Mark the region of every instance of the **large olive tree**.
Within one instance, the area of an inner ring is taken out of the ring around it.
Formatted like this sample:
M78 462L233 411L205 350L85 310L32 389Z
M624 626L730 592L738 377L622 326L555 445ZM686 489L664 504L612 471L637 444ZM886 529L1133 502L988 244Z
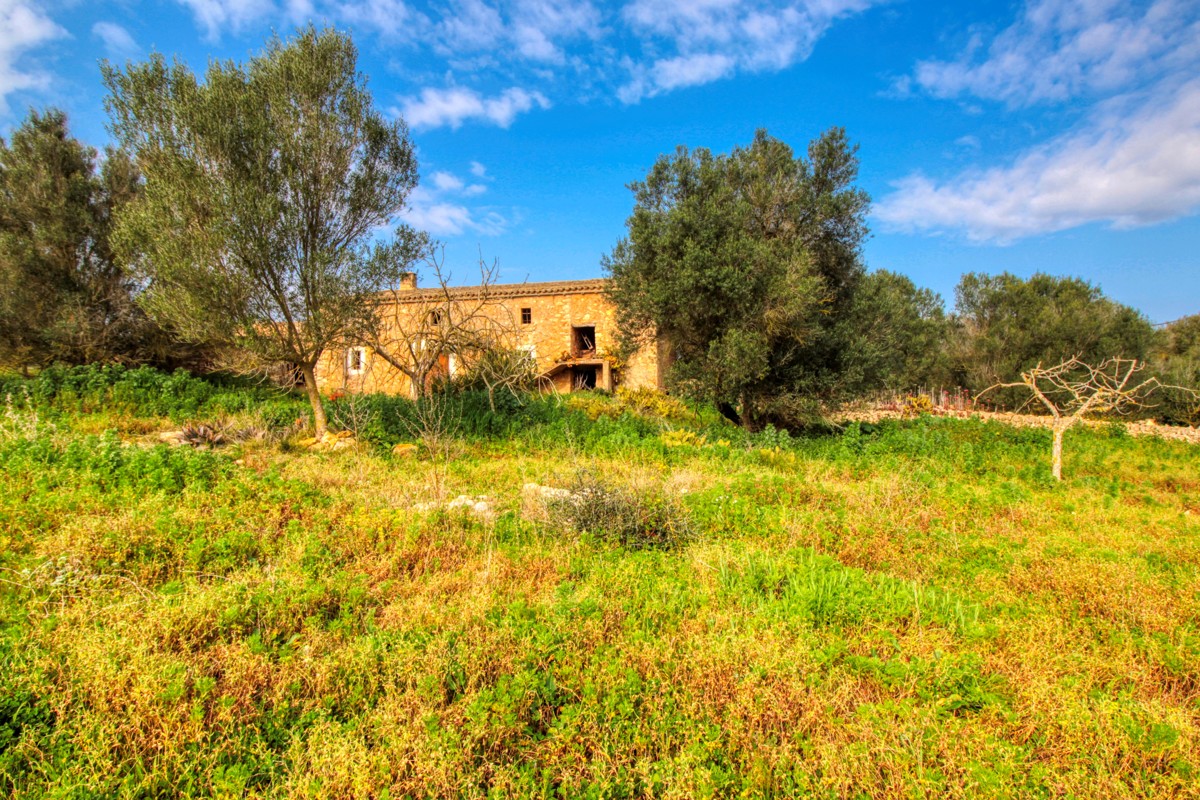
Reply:
M119 219L119 242L148 284L141 301L152 314L169 322L185 337L226 343L262 363L285 361L295 364L304 377L319 437L327 425L314 371L321 354L370 324L373 294L410 267L395 255L413 249L378 243L377 235L403 208L417 181L417 165L404 122L385 120L375 108L364 77L356 68L357 51L348 35L309 27L287 43L274 38L262 53L245 63L212 62L201 82L183 63L168 64L160 54L122 70L104 64L112 132L135 157L145 179L144 191ZM396 227L396 240L416 238L410 228Z
M677 391L716 402L726 414L751 428L767 420L791 421L858 388L846 369L854 340L853 299L864 272L860 249L866 234L867 194L855 186L859 161L843 130L834 128L809 144L806 156L799 156L785 143L760 130L750 145L725 154L682 148L658 160L643 182L631 183L636 205L627 222L628 234L605 260L624 338L631 344L649 330L668 340L672 358L669 380Z

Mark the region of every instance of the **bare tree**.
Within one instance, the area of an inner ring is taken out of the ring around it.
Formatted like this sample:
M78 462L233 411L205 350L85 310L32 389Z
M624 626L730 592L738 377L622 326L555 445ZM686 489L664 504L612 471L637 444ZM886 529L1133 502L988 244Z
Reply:
M498 264L479 260L480 279L477 286L456 288L450 286L451 275L444 267L443 250L430 250L425 260L433 284L427 289L414 288L412 275L383 294L376 307L373 323L362 337L375 353L409 379L413 399L418 401L428 394L434 380L440 376L449 377L451 358L457 368L470 372L480 365L488 364L488 387L506 385L498 369L505 359L494 359L494 354L504 350L515 350L515 325L511 312L496 294Z
M1062 451L1065 432L1080 422L1089 414L1102 413L1127 414L1133 410L1153 407L1151 397L1160 390L1171 389L1196 394L1192 390L1162 384L1157 377L1142 378L1145 363L1136 359L1111 358L1094 367L1076 356L1051 367L1043 367L1040 363L1034 368L1022 373L1020 381L994 384L979 394L976 399L992 391L1007 388L1025 388L1032 394L1027 404L1037 402L1044 406L1053 418L1052 473L1056 480L1062 480Z
M485 346L471 352L463 364L472 381L482 386L487 393L491 410L496 411L495 399L498 392L506 392L518 399L522 393L533 388L539 379L534 358L529 352L513 347L510 339L497 337L481 343Z

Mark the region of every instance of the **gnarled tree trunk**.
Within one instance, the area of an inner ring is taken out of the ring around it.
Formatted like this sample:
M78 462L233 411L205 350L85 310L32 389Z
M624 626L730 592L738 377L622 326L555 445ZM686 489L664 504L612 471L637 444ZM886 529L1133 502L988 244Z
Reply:
M327 430L327 419L315 377L315 369L313 364L301 364L300 369L304 379L306 392L313 412L315 431L314 436L319 439L323 437Z

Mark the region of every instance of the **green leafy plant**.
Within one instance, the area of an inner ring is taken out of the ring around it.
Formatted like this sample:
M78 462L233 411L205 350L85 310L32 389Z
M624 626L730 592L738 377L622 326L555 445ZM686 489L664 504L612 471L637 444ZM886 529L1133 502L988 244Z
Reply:
M659 486L640 486L599 477L591 471L583 470L574 475L565 492L550 495L545 500L547 515L552 524L559 528L594 537L601 541L616 543L631 549L668 549L680 547L692 538L693 530L689 513L679 500Z

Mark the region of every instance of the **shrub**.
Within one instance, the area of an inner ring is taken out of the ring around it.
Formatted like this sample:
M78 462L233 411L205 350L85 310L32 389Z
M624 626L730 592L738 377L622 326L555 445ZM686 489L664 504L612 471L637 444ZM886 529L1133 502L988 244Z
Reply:
M929 414L933 413L934 409L933 403L929 396L921 395L911 395L905 398L902 410L905 416L916 417L925 414Z
M682 545L693 536L690 515L677 497L669 494L660 486L642 487L601 478L585 469L576 474L567 490L545 496L544 503L548 520L553 526L633 549L671 549Z
M257 413L267 427L279 429L294 425L297 420L309 420L308 403L296 393L226 375L195 376L181 369L168 374L148 366L131 369L118 365L88 365L71 367L53 366L28 379L15 377L0 380L0 396L12 395L15 402L24 407L79 413L110 409L140 416L166 416L177 422L193 420L198 417L220 418L240 413Z
M232 473L232 461L210 452L160 445L150 448L125 445L111 432L104 435L75 438L60 444L47 438L11 441L0 447L0 471L36 473L41 485L49 489L65 486L93 486L103 491L122 487L138 491L179 492L189 487L209 488Z

